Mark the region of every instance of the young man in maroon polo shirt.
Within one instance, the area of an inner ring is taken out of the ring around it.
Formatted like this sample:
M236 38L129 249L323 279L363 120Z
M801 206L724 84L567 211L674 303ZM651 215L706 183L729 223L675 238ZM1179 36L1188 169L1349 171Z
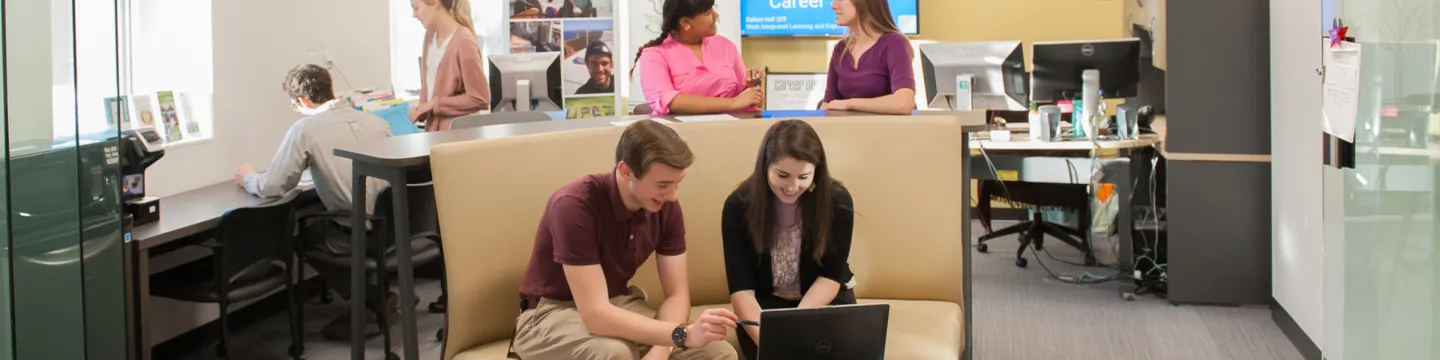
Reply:
M588 175L559 188L549 199L537 233L533 253L520 289L525 309L519 317L512 351L524 360L571 359L672 359L738 359L736 351L723 340L738 318L731 310L709 309L694 323L688 323L690 308L683 215L678 201L678 188L694 158L686 143L670 128L647 119L630 124L623 132L616 149L616 164L612 172ZM665 300L658 310L647 306L645 290L627 285L650 254L655 252Z

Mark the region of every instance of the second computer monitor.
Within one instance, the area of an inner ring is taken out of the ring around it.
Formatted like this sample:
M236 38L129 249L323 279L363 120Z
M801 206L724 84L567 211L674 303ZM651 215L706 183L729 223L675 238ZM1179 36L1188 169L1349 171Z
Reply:
M561 94L560 53L526 53L524 54L506 54L489 56L491 94L494 99L490 109L495 112L530 111L561 111L563 102ZM517 103L521 97L517 90L523 80L529 86L527 103Z
M1096 40L1057 42L1035 42L1032 51L1032 83L1031 100L1040 103L1080 98L1082 90L1082 72L1086 70L1098 70L1100 79L1100 94L1102 98L1124 98L1137 96L1139 77L1139 59L1141 44L1138 38L1128 39Z
M927 101L932 109L953 109L957 87L957 78L962 75L972 75L970 90L972 109L1011 110L1025 110L1028 98L1026 91L1028 87L1024 65L1024 56L1020 41L994 41L988 42L945 43L926 44L920 46Z

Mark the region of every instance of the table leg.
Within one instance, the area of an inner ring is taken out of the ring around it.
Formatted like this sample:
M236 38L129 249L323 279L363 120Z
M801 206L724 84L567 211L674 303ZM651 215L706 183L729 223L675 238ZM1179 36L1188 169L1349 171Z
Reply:
M393 227L397 241L396 252L398 267L400 306L401 310L403 359L412 360L419 360L418 348L417 329L415 314L416 301L414 291L412 258L412 250L408 242L412 237L409 220L407 174L404 169L397 169L392 175L390 181L393 200Z
M351 359L356 360L363 360L364 354L364 339L362 330L366 324L363 316L366 312L366 299L365 294L366 286L365 275L366 269L364 261L366 257L366 213L367 176L356 168L352 181L352 205L350 221L352 238L351 243L350 271L351 295L350 299L351 309L351 337Z
M1130 157L1121 159L1122 166L1115 166L1116 192L1115 201L1119 201L1117 212L1117 219L1114 223L1119 243L1117 257L1120 273L1126 280L1119 281L1118 289L1122 298L1126 300L1134 300L1135 282L1133 278L1134 265L1133 234L1133 208L1132 204L1135 186L1134 174L1130 168L1136 161L1132 154Z
M148 310L150 289L149 268L148 260L149 256L148 251L140 249L140 243L131 241L128 245L131 249L131 255L133 262L131 269L136 285L132 290L136 292L131 296L134 302L133 315L135 326L132 330L136 332L134 336L136 348L134 352L139 360L150 360L152 356L149 333L150 325Z
M966 337L961 355L961 360L971 360L973 352L974 342L973 330L972 271L972 224L970 210L971 192L970 188L973 158L970 154L970 140L968 134L961 143L961 153L967 155L962 158L962 168L961 191L964 197L961 201L966 205L961 209L963 225L961 232L962 241L963 283L963 302L962 309L964 320L964 327L963 331ZM988 199L981 199L981 201L988 201Z
M1115 201L1119 201L1117 214L1118 220L1114 223L1118 234L1119 246L1119 253L1117 257L1121 271L1128 272L1134 269L1133 230L1132 196L1135 188L1134 184L1135 180L1131 170L1132 161L1124 161L1124 166L1117 167L1117 180Z

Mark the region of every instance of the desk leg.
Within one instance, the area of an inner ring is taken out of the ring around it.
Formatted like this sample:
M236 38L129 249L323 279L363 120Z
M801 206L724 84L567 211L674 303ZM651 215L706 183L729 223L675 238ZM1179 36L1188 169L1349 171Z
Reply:
M351 359L356 360L363 360L365 339L362 331L366 323L363 316L366 312L366 299L365 294L366 286L365 275L366 269L364 261L366 257L366 213L367 176L358 169L354 169L352 184L352 205L350 222L352 235L351 244L350 270L351 294L350 300L351 308L351 337Z
M962 158L962 184L961 188L963 196L961 200L965 206L962 207L962 220L963 224L961 232L962 241L963 283L963 304L962 309L964 320L963 331L965 335L964 349L961 354L961 360L972 360L974 341L973 331L972 270L972 233L973 223L970 212L971 191L970 186L972 177L971 172L973 157L969 156L970 152L970 143L969 134L966 134L965 139L962 143L961 154L967 155ZM983 202L989 199L982 199Z
M136 348L130 352L139 360L150 360L152 356L152 350L150 346L150 337L148 331L150 327L148 312L150 285L148 259L149 255L147 250L141 250L138 242L133 241L126 244L132 261L128 269L135 284L131 287L132 315L133 346Z
M397 240L396 253L398 260L399 289L402 330L403 359L412 360L419 360L418 350L417 329L415 314L416 302L413 285L412 251L408 241L413 237L410 230L408 202L408 181L405 169L396 169L389 180L393 199L393 226Z
M1120 270L1125 279L1133 279L1119 281L1119 290L1121 297L1127 300L1134 300L1134 283L1132 274L1134 269L1133 232L1133 208L1132 204L1135 180L1131 167L1136 161L1133 154L1126 160L1122 160L1124 165L1115 167L1117 183L1115 201L1119 201L1117 215L1117 220L1114 224L1119 242L1118 251L1116 255Z

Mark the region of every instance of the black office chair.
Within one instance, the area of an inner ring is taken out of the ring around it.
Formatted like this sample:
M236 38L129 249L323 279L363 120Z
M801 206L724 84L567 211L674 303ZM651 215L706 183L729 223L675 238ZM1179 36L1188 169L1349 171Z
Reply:
M1090 214L1088 184L1078 184L1037 183L1013 181L984 180L977 183L978 201L977 212L987 234L980 238L976 250L982 253L988 252L987 241L1014 234L1019 234L1020 245L1017 251L1015 263L1017 267L1027 267L1028 261L1024 256L1025 249L1033 245L1035 251L1043 250L1044 236L1049 235L1081 251L1085 256L1084 265L1091 266L1098 264L1090 247L1089 235L1091 219ZM992 229L990 221L992 217L991 199L1001 199L1033 206L1050 206L1076 210L1081 214L1076 229L1048 222L1037 212L1034 220L1023 221L1018 224L997 230ZM987 124L1016 124L1028 121L1028 112L1023 110L986 110Z
M393 198L389 187L380 192L375 200L374 215L369 217L372 227L367 233L367 258L365 262L367 278L377 279L376 292L369 303L377 318L388 358L399 358L390 349L391 340L389 320L384 308L384 295L389 290L388 277L398 266L394 233L388 220L393 214ZM411 248L411 262L413 268L441 258L440 239L433 186L429 183L408 185L411 236L407 243ZM351 256L334 254L302 247L300 253L301 261L322 266L349 268ZM347 211L329 211L300 217L298 221L303 227L316 220L350 219ZM327 237L339 236L349 240L350 234L326 234ZM442 276L442 294L440 302L444 302L445 282ZM303 325L303 309L298 317ZM351 324L351 326L365 326L365 324ZM314 240L302 238L302 242ZM351 341L364 341L361 339L351 339Z
M1089 204L1089 197L1086 184L1061 184L987 180L978 182L979 204L977 208L982 225L988 233L978 240L977 251L983 253L988 252L987 241L1014 234L1019 234L1020 245L1017 251L1015 263L1017 267L1026 267L1028 262L1024 257L1025 249L1033 244L1034 250L1039 251L1043 249L1044 236L1049 235L1081 251L1084 255L1084 265L1095 266L1097 261L1091 249L1089 236L1091 219ZM1051 206L1078 210L1079 214L1078 228L1071 228L1048 222L1038 211L1034 220L1023 221L1018 224L992 231L990 220L992 219L990 201L997 198L1022 203L1032 206Z
M198 244L212 250L213 271L169 271L153 282L152 294L184 301L214 303L219 304L221 329L220 343L214 348L218 357L229 358L230 342L229 306L233 303L258 298L284 287L289 300L287 308L292 339L288 354L294 359L299 359L303 349L293 277L295 268L291 248L293 242L295 199L300 191L291 191L279 199L255 206L233 209L221 215L216 231L216 237Z

